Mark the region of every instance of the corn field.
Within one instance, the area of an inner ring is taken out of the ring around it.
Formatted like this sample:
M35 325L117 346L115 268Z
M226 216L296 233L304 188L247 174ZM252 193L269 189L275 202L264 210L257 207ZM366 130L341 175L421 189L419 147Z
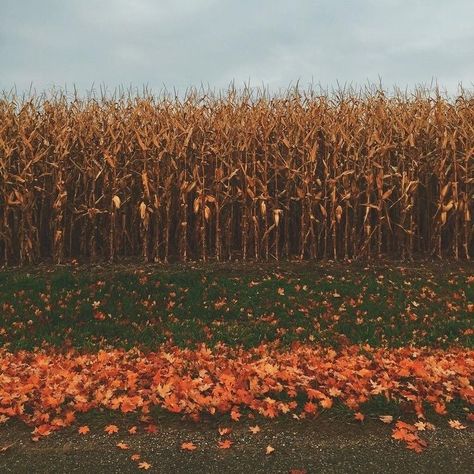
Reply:
M156 262L196 260L362 259L377 258L413 259L427 257L469 259L473 251L473 214L474 98L465 92L452 99L427 91L389 95L380 90L324 93L293 90L276 97L260 91L229 91L222 95L191 92L181 99L147 94L73 98L62 92L24 97L4 93L0 101L0 265L21 265L41 262L94 261L115 261L131 257Z

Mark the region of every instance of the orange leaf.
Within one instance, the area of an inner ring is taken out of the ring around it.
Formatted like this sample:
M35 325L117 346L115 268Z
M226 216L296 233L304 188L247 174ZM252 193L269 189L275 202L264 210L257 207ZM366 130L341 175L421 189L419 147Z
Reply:
M129 447L126 443L120 442L115 445L120 449L125 450L129 449Z
M379 418L383 423L390 424L393 420L393 416L389 415L381 415L383 416L379 416Z
M239 413L238 409L234 408L231 411L230 415L232 420L235 421L239 421L240 417L243 416Z
M106 432L110 435L114 433L118 433L119 429L116 425L110 424L112 425L107 425L104 430Z
M228 449L232 446L233 442L231 440L227 439L228 440L219 441L218 445L220 449Z
M362 422L365 418L365 415L360 412L356 412L354 415L354 418L357 420Z
M392 432L392 433L391 437L397 440L405 440L406 436L408 433L406 430L402 429L395 428Z
M276 450L270 445L269 444L266 448L266 454L268 455L274 452Z
M136 426L132 426L132 427L128 429L128 433L132 435L137 433L137 428Z
M136 454L131 455L131 460L134 461L138 461L140 458L140 454L136 453Z
M79 434L84 435L85 435L90 432L90 430L88 426L81 426L80 428L79 426L78 432Z
M330 398L325 398L320 401L321 406L326 409L330 409L331 408L333 404L333 400Z
M192 442L183 442L181 446L181 449L184 450L192 451L197 449L197 446Z
M256 434L261 431L260 427L257 425L253 426L251 426L250 425L249 430L252 434Z

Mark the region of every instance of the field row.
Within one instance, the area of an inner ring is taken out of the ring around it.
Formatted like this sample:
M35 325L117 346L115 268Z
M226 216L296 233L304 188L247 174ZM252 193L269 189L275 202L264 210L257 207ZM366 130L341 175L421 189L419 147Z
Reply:
M147 97L107 99L69 100L65 96L0 99L0 265L72 260L102 261L141 256L145 261L309 259L349 259L387 256L410 259L417 256L468 258L473 252L474 114L473 98L460 96L451 102L439 96L422 95L389 97L379 91L363 96L346 94L319 96L294 93L279 98L239 96L231 93L224 97L189 97L184 101Z

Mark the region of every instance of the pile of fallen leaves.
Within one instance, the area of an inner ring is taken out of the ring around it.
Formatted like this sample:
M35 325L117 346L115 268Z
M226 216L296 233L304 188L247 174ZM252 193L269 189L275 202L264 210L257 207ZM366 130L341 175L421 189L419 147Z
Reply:
M246 412L272 418L290 412L296 417L313 416L325 409L330 409L336 399L355 412L357 419L364 419L360 407L372 398L381 396L410 406L421 421L428 404L440 415L445 415L450 402L458 400L469 406L474 400L473 378L474 368L474 351L458 348L447 350L424 348L408 348L390 349L365 346L348 346L338 350L314 346L295 344L289 352L272 345L263 345L249 350L219 346L212 350L204 345L194 350L163 346L157 352L145 353L135 350L127 351L116 349L83 354L76 351L63 352L40 350L32 352L21 351L14 353L0 350L0 418L16 417L35 427L35 436L45 435L73 423L77 413L99 408L113 409L125 413L139 411L146 416L154 406L198 419L201 414L229 413L232 420L236 421ZM414 430L407 425L396 427L396 438L406 441L410 447L423 447ZM466 414L472 420L472 413Z

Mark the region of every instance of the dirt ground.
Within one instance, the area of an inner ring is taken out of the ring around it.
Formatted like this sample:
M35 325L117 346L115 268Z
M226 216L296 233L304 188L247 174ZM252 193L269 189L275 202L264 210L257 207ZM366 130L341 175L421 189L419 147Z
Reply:
M13 444L0 455L0 473L120 473L145 472L138 469L138 463L131 460L131 455L137 453L152 466L147 472L168 473L286 473L297 470L309 473L426 473L450 472L459 474L472 472L474 460L474 429L459 431L438 425L435 431L420 433L430 446L423 453L417 454L406 449L403 444L390 438L391 427L373 419L361 423L329 419L305 420L279 419L274 421L262 420L257 422L262 430L256 434L250 433L248 428L256 422L223 423L209 422L194 423L177 419L164 419L157 422L158 431L152 434L144 432L140 424L137 435L130 435L126 430L133 424L123 419L113 421L120 429L119 433L108 435L102 430L110 421L101 420L100 415L89 420L90 433L84 436L78 434L76 425L36 442L31 441L31 429L21 423L11 422L0 427L0 448ZM180 450L181 443L192 441L199 448L192 452ZM218 449L217 444L220 439L232 439L232 447L226 450ZM232 433L222 437L218 433L218 426L232 426ZM122 451L116 445L121 440L130 448ZM264 452L269 444L276 450L269 455Z

